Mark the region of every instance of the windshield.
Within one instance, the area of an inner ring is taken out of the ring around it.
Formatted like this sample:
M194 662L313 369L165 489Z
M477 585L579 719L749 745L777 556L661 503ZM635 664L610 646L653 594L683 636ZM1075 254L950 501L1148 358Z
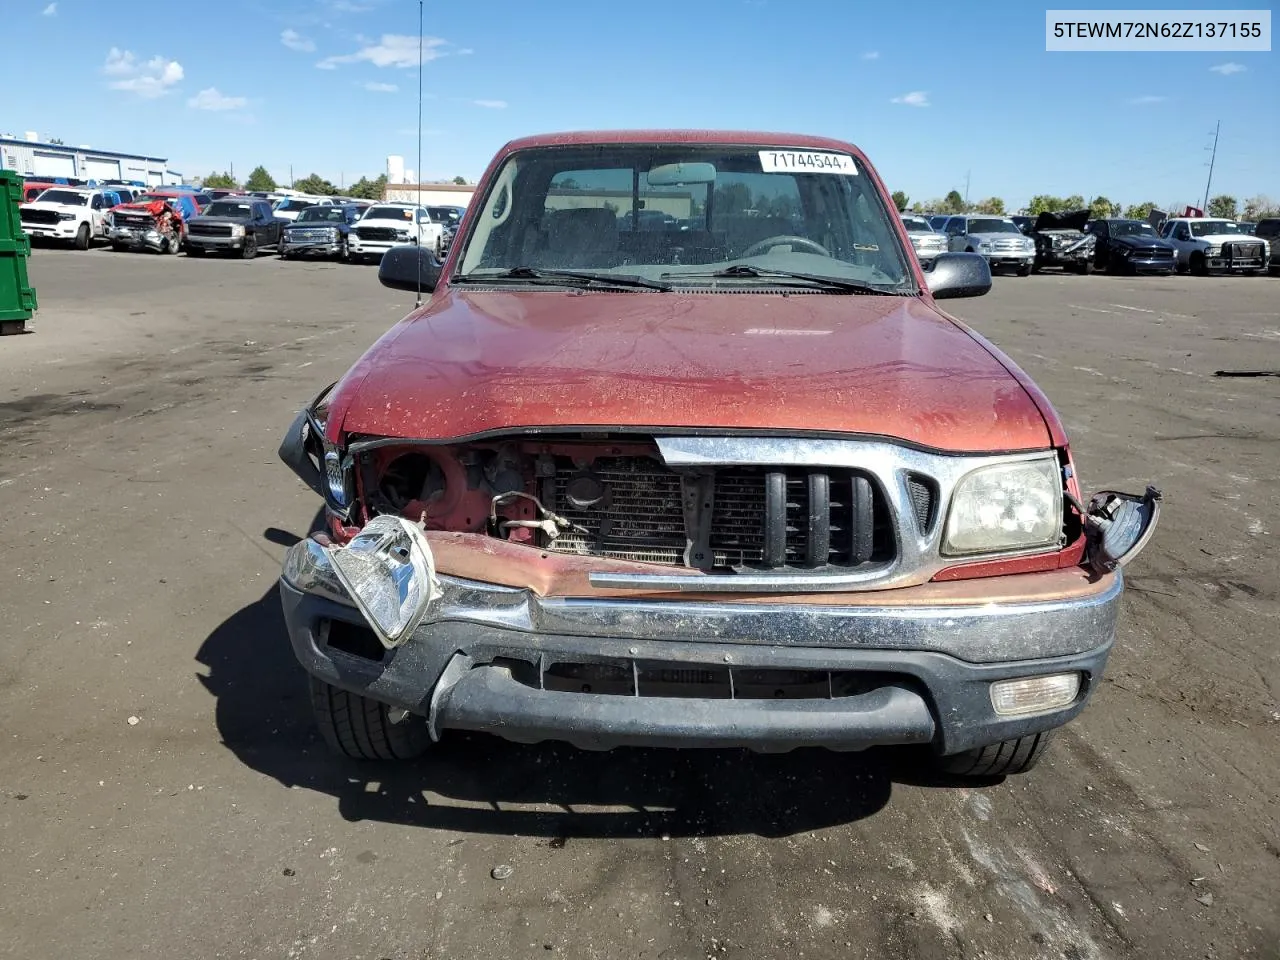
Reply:
M908 231L919 232L933 232L933 229L926 219L919 217L903 217L902 220L905 227Z
M398 220L412 222L414 212L412 208L408 208L384 206L376 206L368 209L362 218L368 220L380 219L387 220Z
M475 279L521 268L584 271L680 283L682 277L703 277L738 266L750 266L716 289L726 291L776 283L776 278L743 274L789 271L859 283L898 293L915 287L886 206L855 158L843 153L784 150L748 145L604 144L575 147L533 148L508 157L491 181L480 212L473 218L457 276Z
M295 199L286 199L281 201L276 205L275 209L280 210L296 210L301 211L316 205L315 201Z
M1113 221L1110 226L1111 234L1117 237L1132 236L1158 237L1152 225L1139 221Z
M1219 234L1237 234L1241 232L1238 224L1234 221L1218 220L1191 221L1189 225L1192 235L1198 237Z
M239 219L249 219L252 215L252 207L250 203L223 200L211 202L204 210L203 215L211 217L223 217Z
M973 234L1010 233L1014 234L1021 233L1016 224L1011 221L992 218L990 219L969 219L968 224L968 233Z
M342 222L346 219L343 208L336 206L314 206L298 214L297 223L311 222Z
M85 206L88 200L88 195L72 191L57 189L47 189L36 198L41 202L53 203L71 206Z

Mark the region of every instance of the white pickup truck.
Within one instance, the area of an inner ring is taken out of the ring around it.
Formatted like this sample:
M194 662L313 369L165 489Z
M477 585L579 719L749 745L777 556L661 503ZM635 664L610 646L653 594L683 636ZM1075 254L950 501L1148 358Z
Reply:
M381 259L382 255L393 246L415 243L433 252L439 259L445 246L444 224L434 221L426 207L411 204L382 202L371 206L353 226L348 237L349 257L354 261Z
M1165 221L1160 231L1161 236L1175 248L1177 270L1201 275L1213 272L1250 272L1263 273L1267 270L1268 250L1266 242L1244 232L1236 221L1212 218L1174 218Z
M52 187L40 193L34 201L20 205L20 217L23 229L30 237L69 241L78 249L87 250L93 239L107 237L105 214L114 204L114 199L101 190L66 187Z

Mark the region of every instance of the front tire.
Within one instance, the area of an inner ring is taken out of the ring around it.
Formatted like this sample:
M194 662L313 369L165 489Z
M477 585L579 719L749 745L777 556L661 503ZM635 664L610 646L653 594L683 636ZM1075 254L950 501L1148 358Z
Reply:
M1094 271L1094 264L1092 260L1086 260L1079 265L1077 272L1083 275L1091 275Z
M1000 777L1028 772L1037 764L1050 743L1051 730L1040 733L1001 742L938 758L937 763L942 771L955 776L981 778Z
M340 755L356 760L409 760L419 757L430 748L431 743L424 718L410 714L398 722L391 722L392 709L382 703L338 688L314 677L309 677L312 709L317 728L328 746Z
M186 249L185 253L187 257L200 258L204 256L205 252L203 248L191 246L190 243Z
M257 255L257 244L256 237L252 236L246 236L240 252L241 259L248 260L254 259Z
M1194 252L1190 258L1190 271L1193 275L1200 276L1206 276L1208 272L1204 255L1198 252Z
M341 242L338 257L338 262L350 262L351 257L349 250L349 245L347 239L343 238Z
M78 250L88 250L91 242L91 232L88 223L82 223L79 227L73 241L74 248Z
M1017 275L1024 277L1028 276L1032 273L1033 267L1030 265L1022 265L1017 268Z

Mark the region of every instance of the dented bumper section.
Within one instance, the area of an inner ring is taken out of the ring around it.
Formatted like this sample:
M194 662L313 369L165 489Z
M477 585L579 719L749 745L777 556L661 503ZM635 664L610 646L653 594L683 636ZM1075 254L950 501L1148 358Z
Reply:
M523 743L552 739L599 750L621 745L746 747L765 751L817 745L846 751L891 744L929 744L946 754L1059 726L1080 712L1100 677L1112 644L1122 585L1121 572L1090 575L1081 570L1025 575L1055 584L1033 602L983 600L961 583L950 596L938 585L858 595L846 605L829 596L802 603L774 597L726 601L688 597L544 596L530 590L426 571L419 614L400 636L387 636L392 604L352 596L366 565L334 564L334 555L350 549L309 538L290 548L280 583L284 611L295 653L308 671L322 680L427 718L434 737L449 729L481 730ZM1004 679L1072 674L1079 686L1071 702L1031 715L1001 715L993 705L992 684ZM383 542L391 566L423 544L388 529L374 532L365 547ZM403 575L388 596L402 601L413 587Z

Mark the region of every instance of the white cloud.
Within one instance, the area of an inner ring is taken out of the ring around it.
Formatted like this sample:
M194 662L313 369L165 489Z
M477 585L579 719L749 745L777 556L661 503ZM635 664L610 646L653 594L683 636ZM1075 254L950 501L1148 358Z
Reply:
M286 47L292 50L300 52L314 52L316 46L313 40L303 36L293 29L285 29L280 36L280 42Z
M1225 76L1246 71L1247 68L1241 64L1233 62L1226 62L1208 68L1212 72L1217 72Z
M861 59L865 61L872 61L880 59L880 51L872 51L867 51L861 55Z
M492 99L475 99L470 102L477 106L490 109L505 109L508 105L507 101Z
M46 17L52 17L57 15L57 2L51 2L42 10L42 15Z
M378 67L391 67L406 68L416 66L419 61L419 37L410 35L383 34L378 43L366 45L353 53L325 58L317 63L317 67L324 69L334 69L341 64L368 62ZM435 37L423 37L422 42L422 63L429 62L444 55L443 47L448 46L448 41Z
M350 0L328 0L326 6L332 11L338 13L351 13L366 12L372 8L366 4L355 3Z
M455 53L456 56L468 56L474 54L474 50L471 48L459 48Z
M133 52L112 47L109 51L103 67L103 74L116 78L109 83L110 88L134 93L145 99L157 98L166 94L184 78L184 70L180 63L158 55L143 63L139 62Z
M914 107L926 107L930 106L927 92L923 91L913 91L891 99L891 103L906 105Z
M1144 95L1130 98L1126 102L1131 105L1145 105L1165 102L1168 98L1161 95Z
M375 92L393 93L398 91L398 87L396 84L371 81L360 84L366 91Z
M227 96L218 91L215 86L201 90L198 94L187 101L187 105L194 109L213 111L239 110L247 106L247 98L241 97Z

